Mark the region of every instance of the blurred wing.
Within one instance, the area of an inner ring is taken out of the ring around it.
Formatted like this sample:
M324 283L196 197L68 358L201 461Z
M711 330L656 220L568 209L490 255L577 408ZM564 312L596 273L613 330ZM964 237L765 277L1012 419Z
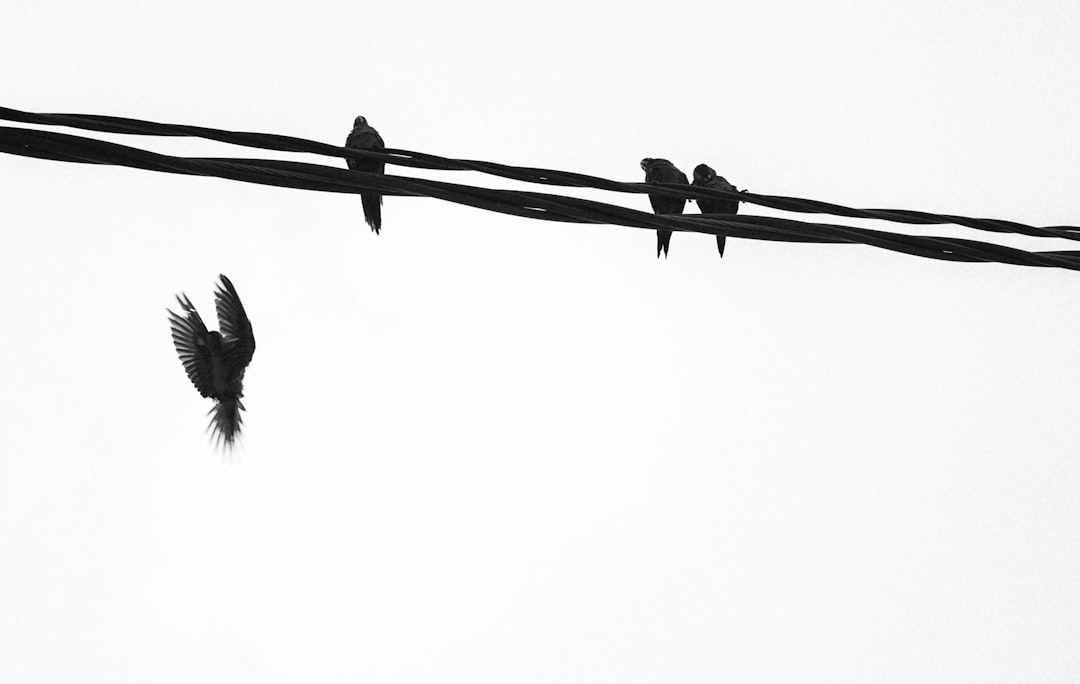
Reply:
M208 332L200 316L185 295L177 297L184 315L180 315L169 310L170 327L175 348L190 380L203 397L211 397L214 393L212 377L212 364L211 355L206 343Z
M215 295L216 308L221 331L228 349L230 365L240 372L251 362L255 348L252 327L237 293L231 281L222 274Z

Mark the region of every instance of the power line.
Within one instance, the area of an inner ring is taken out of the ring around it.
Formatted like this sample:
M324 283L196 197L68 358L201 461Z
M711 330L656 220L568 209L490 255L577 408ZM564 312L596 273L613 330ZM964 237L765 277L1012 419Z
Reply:
M750 215L657 215L606 203L548 193L495 189L403 176L374 174L317 164L269 159L177 157L110 142L44 130L0 126L0 152L60 161L116 165L177 174L211 176L252 183L318 191L356 193L373 190L385 195L425 196L488 210L537 219L728 235L748 239L827 243L858 243L929 258L971 262L990 262L1080 270L1080 251L1030 252L996 244L960 238L909 235L859 227ZM334 157L377 158L391 165L448 171L469 170L520 181L552 186L589 188L626 193L657 193L680 197L732 199L782 210L885 220L909 224L953 224L999 233L1014 233L1037 237L1080 240L1080 226L1035 227L1015 222L903 210L857 209L820 201L685 186L619 182L577 173L456 159L390 148L383 152L355 150L295 137L159 123L116 117L67 114L36 114L0 107L0 118L29 124L56 125L121 134L195 137L273 151L302 152Z

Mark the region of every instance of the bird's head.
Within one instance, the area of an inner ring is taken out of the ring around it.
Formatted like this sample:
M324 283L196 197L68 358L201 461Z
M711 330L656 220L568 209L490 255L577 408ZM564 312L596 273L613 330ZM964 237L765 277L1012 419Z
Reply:
M700 183L706 183L712 180L716 175L714 170L706 164L700 164L694 168L693 175L694 181Z
M673 164L669 160L661 158L646 158L641 161L641 168L648 173L664 167L673 167Z
M368 126L365 116L359 115L354 120L354 128Z

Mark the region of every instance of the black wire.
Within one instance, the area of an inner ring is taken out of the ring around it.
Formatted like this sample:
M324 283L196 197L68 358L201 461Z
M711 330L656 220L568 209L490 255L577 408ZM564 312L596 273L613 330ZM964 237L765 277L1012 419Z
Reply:
M434 180L362 172L310 163L265 159L177 157L85 137L33 129L0 127L0 152L70 162L118 165L169 173L210 176L259 184L327 192L357 193L374 190L386 195L425 196L502 213L546 220L619 225L644 229L660 229L726 235L750 239L829 243L859 243L924 257L954 261L989 262L1080 270L1080 251L1030 252L994 244L958 238L908 235L835 224L811 223L773 217L745 215L674 216L654 214L590 200L545 193L477 187ZM680 190L679 186L628 184L653 190L670 188ZM743 197L739 193L719 193Z
M354 159L377 159L395 165L436 170L468 170L535 184L589 188L627 193L651 193L696 199L701 198L733 199L770 208L801 213L828 214L852 218L876 219L915 225L953 224L991 232L1020 234L1030 236L1080 240L1080 226L1035 227L1018 222L898 209L859 209L828 202L790 197L669 185L648 185L644 183L624 183L584 174L479 161L454 159L405 150L389 148L382 152L355 150L296 137L264 133L238 132L195 126L159 123L127 118L95 115L30 113L0 106L0 119L43 125L58 125L110 133L141 135L198 137L238 145L276 151L299 152Z

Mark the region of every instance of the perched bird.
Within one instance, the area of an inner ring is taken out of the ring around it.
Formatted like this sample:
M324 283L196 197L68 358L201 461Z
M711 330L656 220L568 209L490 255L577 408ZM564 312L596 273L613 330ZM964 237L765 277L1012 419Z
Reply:
M368 124L364 116L357 116L354 121L354 126L347 138L345 146L351 148L361 150L381 151L385 149L384 141L376 130ZM361 194L362 204L366 222L377 235L381 229L381 213L382 195L376 192L365 192ZM385 164L383 161L347 158L348 169L380 174L384 173Z
M699 164L693 171L694 179L692 185L699 187L737 192L737 189L724 178L716 175L715 171L706 164ZM713 199L697 199L698 206L703 214L715 213L726 214L738 214L739 200ZM721 257L723 256L727 237L721 233L716 236L718 249Z
M675 167L670 161L663 159L644 158L641 162L641 167L645 172L645 183L658 183L689 184L686 175ZM655 214L682 214L686 202L685 198L677 198L654 194L649 194L649 199ZM657 258L662 252L667 259L672 231L657 229Z
M190 380L203 397L215 399L215 404L210 411L211 419L209 427L212 439L229 449L233 447L241 428L242 420L240 413L244 408L240 400L243 395L242 384L246 368L252 359L255 348L252 327L233 285L226 276L220 275L220 283L214 293L217 313L221 332L208 331L199 314L184 293L176 297L182 310L180 315L168 309L172 339L181 361Z

